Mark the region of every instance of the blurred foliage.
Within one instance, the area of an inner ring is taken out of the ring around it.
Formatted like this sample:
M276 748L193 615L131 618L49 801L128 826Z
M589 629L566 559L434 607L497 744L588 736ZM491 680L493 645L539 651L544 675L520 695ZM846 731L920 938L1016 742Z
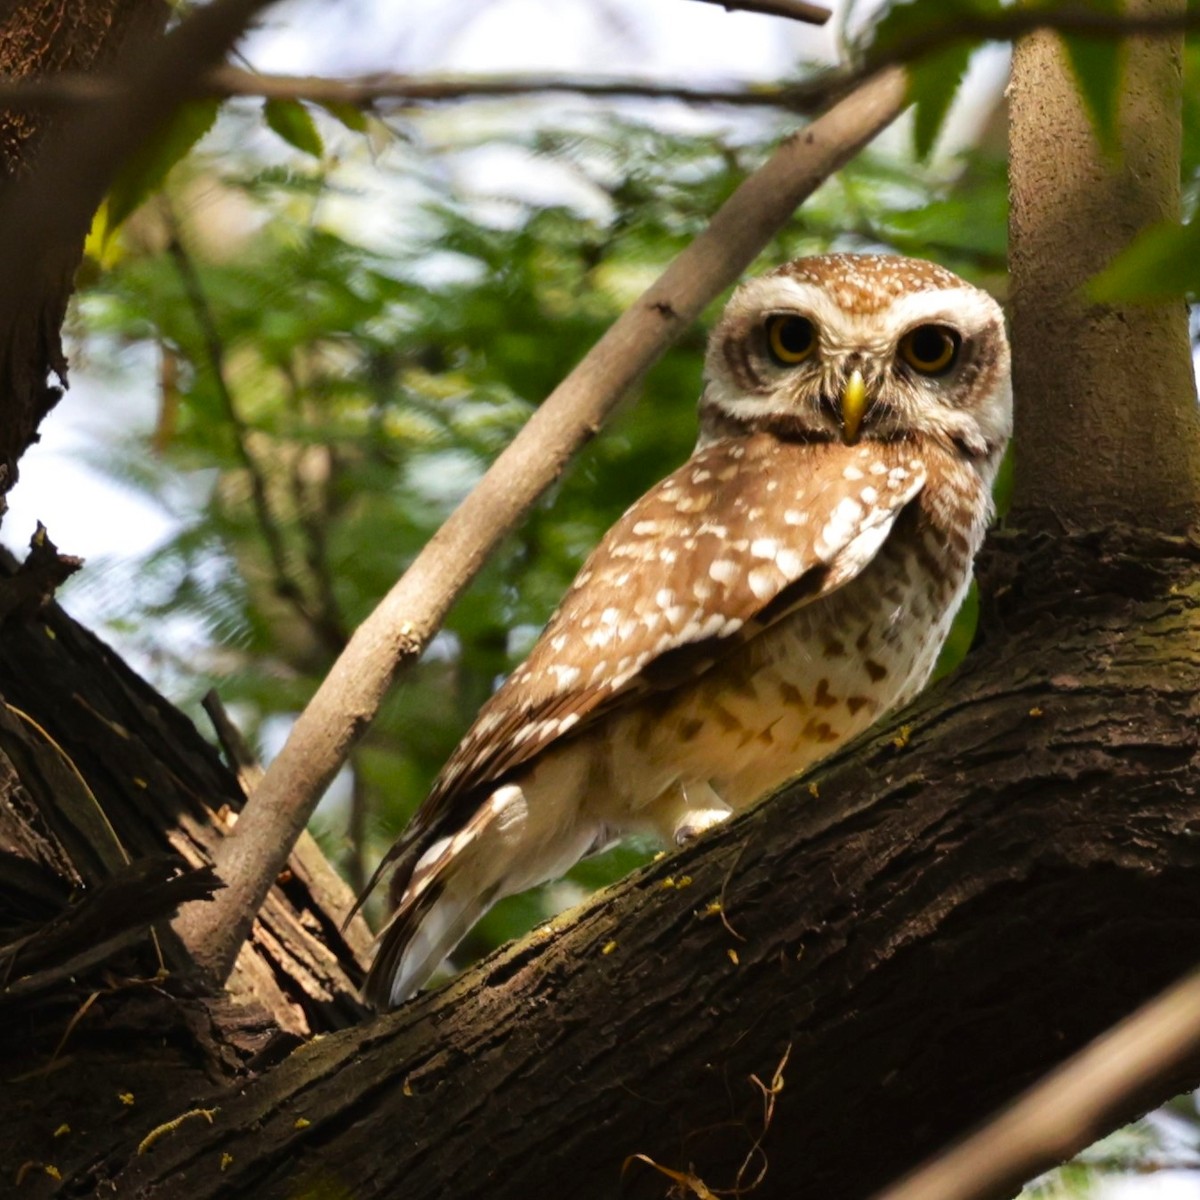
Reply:
M125 175L96 221L74 317L77 365L141 388L148 363L157 364L156 427L105 448L96 465L172 513L177 532L129 570L85 573L75 588L107 588L113 634L186 706L215 685L246 731L269 745L310 696L349 635L556 383L794 125L794 118L742 115L666 128L637 106L601 117L596 109L490 107L405 112L388 123L351 107L226 104L212 133L212 105L190 105ZM421 663L404 677L354 755L346 783L318 814L316 833L355 883L406 821L483 700L522 657L591 547L630 502L691 452L705 330L690 329L480 574ZM936 260L1004 297L1007 205L1005 163L985 120L978 151L950 160L934 151L973 47L958 41L914 69L911 144L860 155L811 199L754 268L829 249L888 249ZM459 958L482 953L642 862L652 848L627 845L578 866L565 881L500 904L472 934ZM1112 288L1195 292L1194 225L1152 232L1113 268ZM997 12L993 0L959 0L949 5L892 4L862 38L883 47L966 13ZM1111 44L1077 43L1071 58L1102 135L1111 125L1119 59ZM1200 191L1200 98L1188 88L1185 159L1189 217ZM1030 1185L1036 1197L1091 1195L1099 1158ZM973 593L943 655L943 672L959 662L971 642L977 605ZM522 177L549 172L555 199L531 199ZM367 210L386 204L386 229ZM1007 472L997 502L1006 508Z

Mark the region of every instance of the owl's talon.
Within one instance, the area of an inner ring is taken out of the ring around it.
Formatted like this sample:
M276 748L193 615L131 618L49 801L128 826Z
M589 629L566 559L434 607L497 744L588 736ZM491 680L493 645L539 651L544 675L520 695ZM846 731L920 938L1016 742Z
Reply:
M732 815L729 807L690 810L676 827L674 833L675 846L681 847L691 842L708 830L724 822Z

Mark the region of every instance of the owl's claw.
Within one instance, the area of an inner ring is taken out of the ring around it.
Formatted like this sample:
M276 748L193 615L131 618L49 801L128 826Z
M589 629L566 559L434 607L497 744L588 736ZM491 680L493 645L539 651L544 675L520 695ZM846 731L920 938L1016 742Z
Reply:
M676 846L683 846L691 842L708 830L726 821L732 814L728 807L714 808L694 809L687 811L676 826L674 832L674 839Z

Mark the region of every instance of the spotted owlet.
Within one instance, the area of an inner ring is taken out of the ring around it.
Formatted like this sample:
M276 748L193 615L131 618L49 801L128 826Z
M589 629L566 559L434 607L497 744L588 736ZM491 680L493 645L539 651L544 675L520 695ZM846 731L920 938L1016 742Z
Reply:
M487 702L384 864L396 863L391 893L399 899L366 981L365 996L380 1008L400 1003L419 987L480 916L498 899L563 874L574 862L629 832L651 832L670 844L685 841L780 786L917 692L926 681L963 595L991 512L990 489L1011 429L1009 354L1001 311L989 296L937 265L898 257L838 254L797 260L738 288L709 339L697 450L690 459L631 506L588 559L527 659Z

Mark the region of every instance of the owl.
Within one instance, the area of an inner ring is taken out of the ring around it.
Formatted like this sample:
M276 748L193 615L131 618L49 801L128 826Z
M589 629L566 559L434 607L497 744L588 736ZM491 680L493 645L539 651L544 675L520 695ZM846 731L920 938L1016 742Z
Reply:
M378 873L393 863L394 914L381 934L364 993L377 1008L397 1005L415 992L494 901L564 874L577 860L637 831L680 845L783 785L917 692L926 683L964 593L991 514L991 487L1012 428L1009 352L1001 310L987 294L932 263L887 255L833 254L800 259L745 283L734 293L709 339L697 446L691 458L632 505L591 554L528 657L486 703Z

